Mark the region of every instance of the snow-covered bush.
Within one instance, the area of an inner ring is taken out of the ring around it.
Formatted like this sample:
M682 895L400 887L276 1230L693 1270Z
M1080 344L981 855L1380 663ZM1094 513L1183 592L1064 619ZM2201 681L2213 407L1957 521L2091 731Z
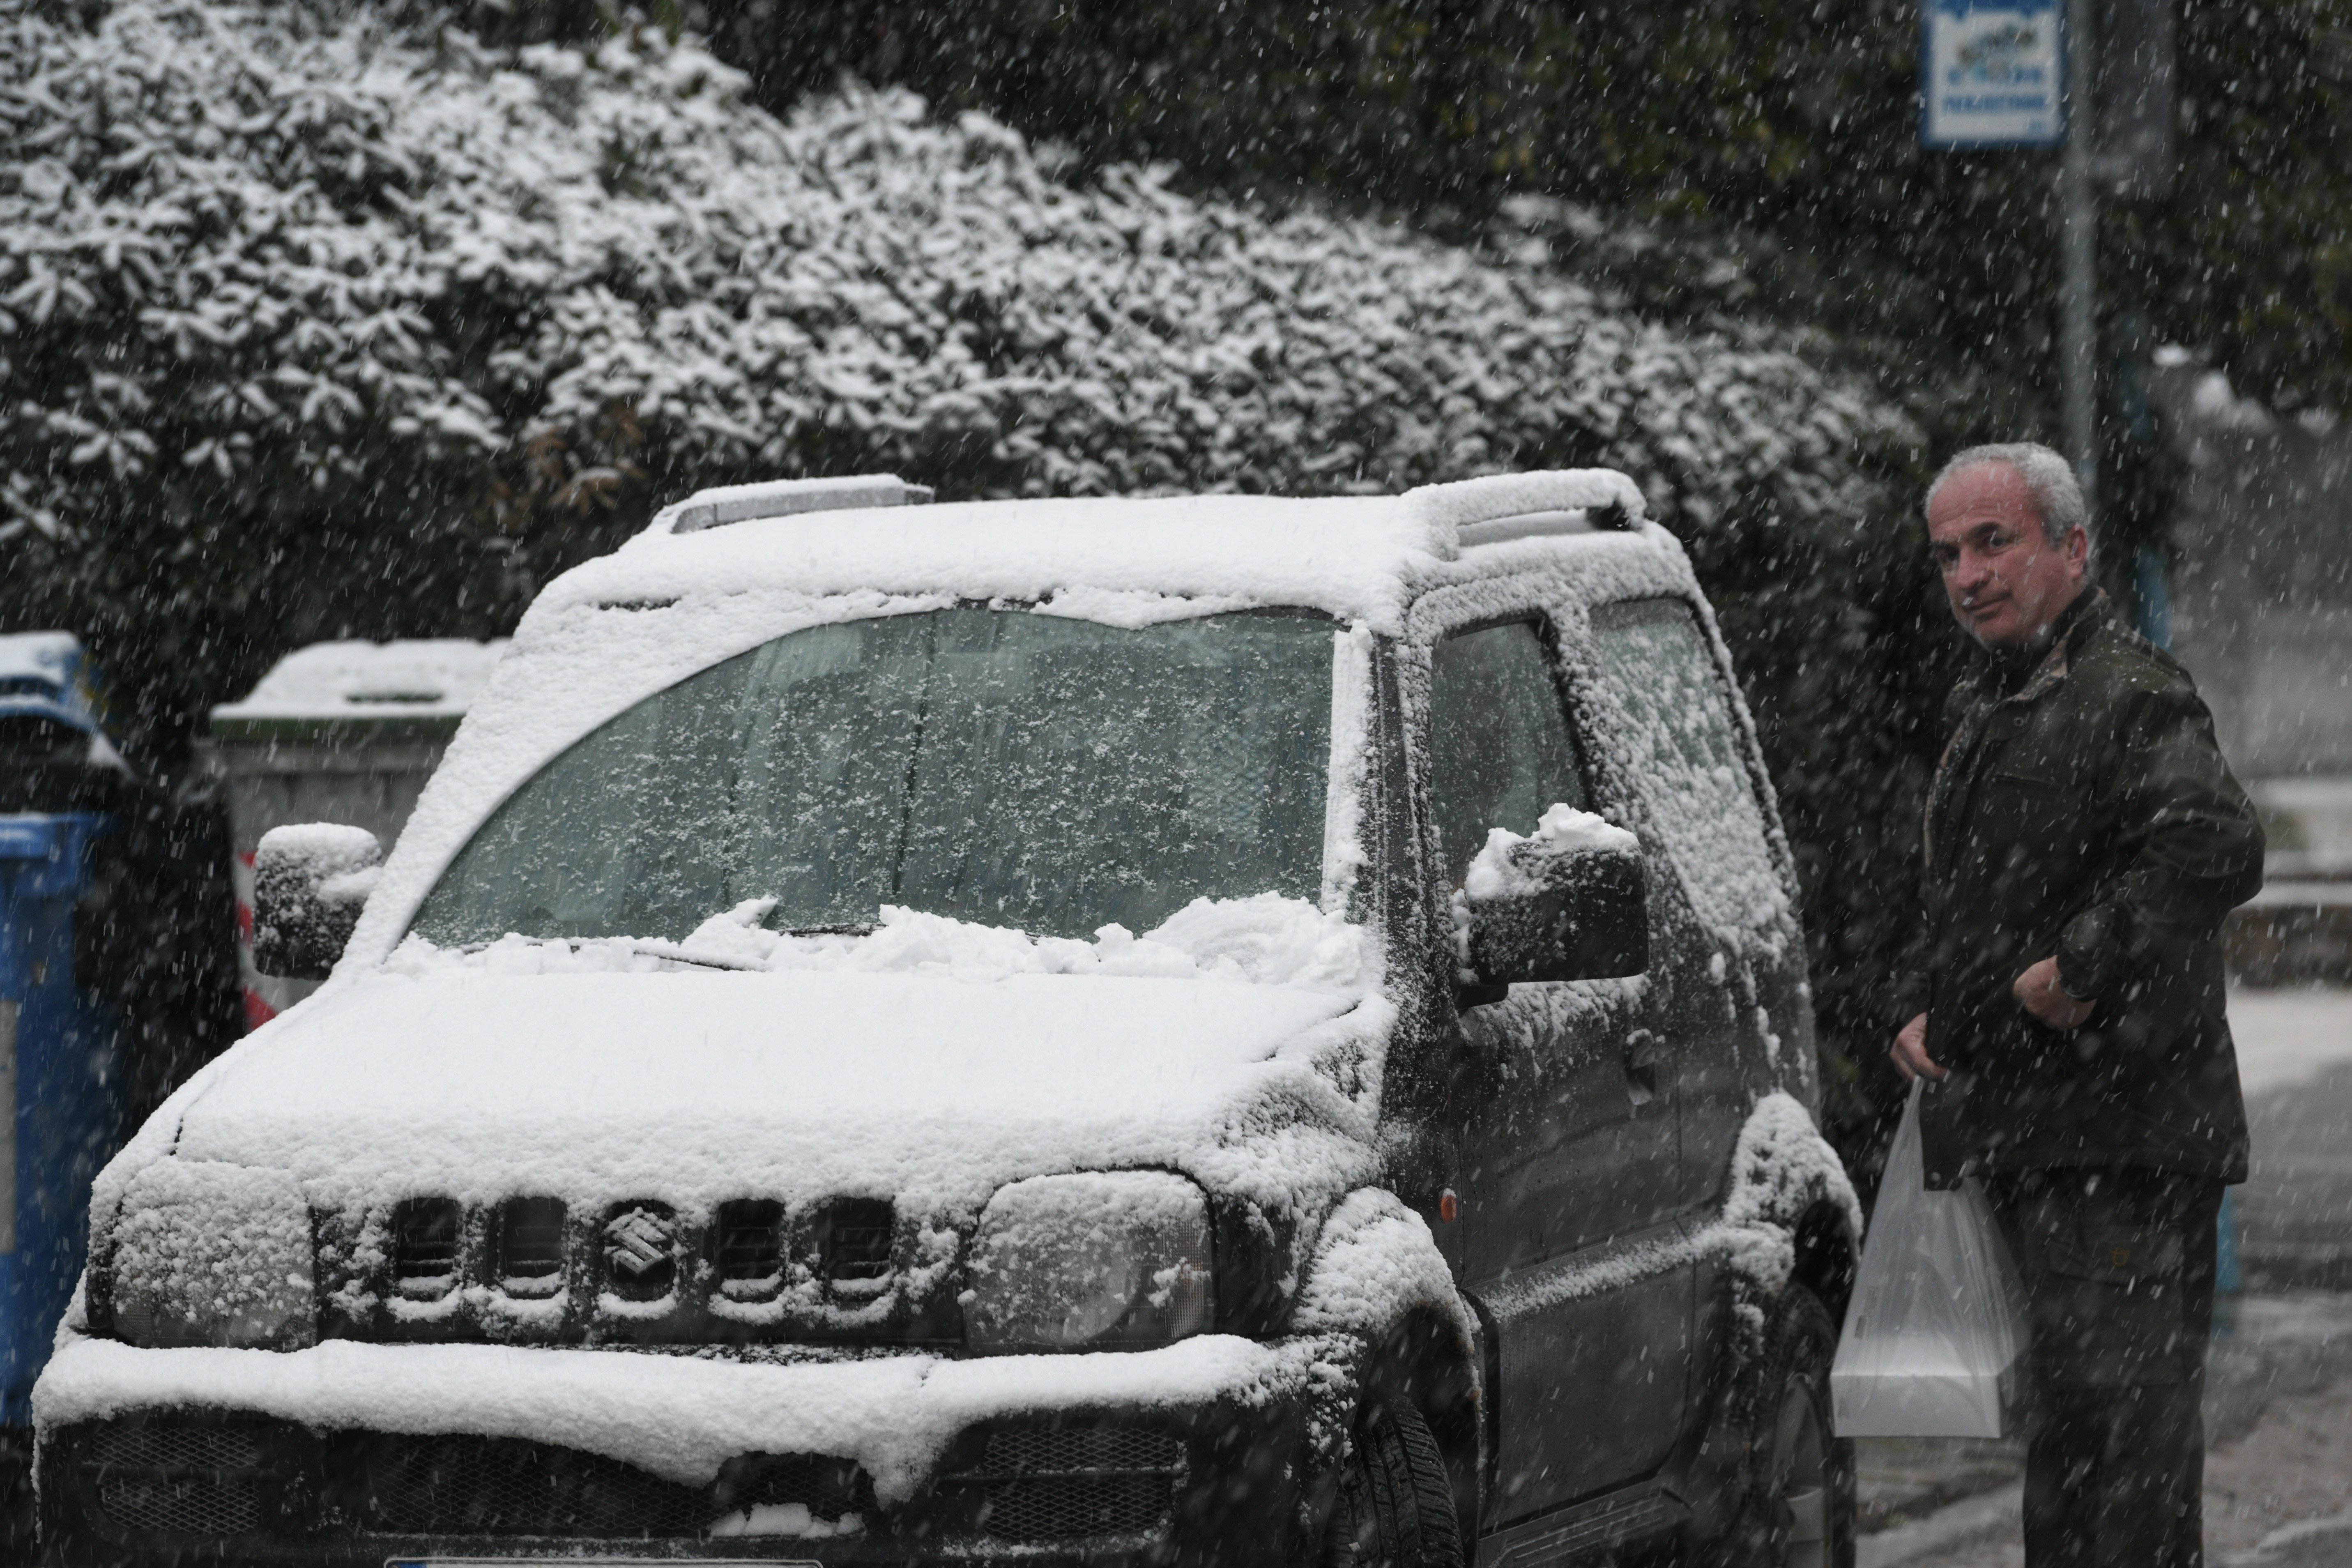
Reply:
M1120 167L1075 189L1003 127L975 114L940 123L908 95L845 91L781 122L742 100L740 79L695 47L640 32L599 47L486 51L467 37L250 0L119 0L89 29L17 0L0 5L0 331L6 333L5 528L95 549L149 513L282 517L355 489L415 492L419 507L481 505L499 455L561 442L572 486L614 483L585 458L619 441L674 484L879 464L940 479L964 493L1387 489L1499 468L1604 460L1633 470L1664 516L1703 522L1728 511L1850 519L1870 500L1860 458L1902 428L1880 404L1766 343L1675 333L1607 311L1578 283L1363 222L1305 214L1278 218L1176 194L1163 171Z

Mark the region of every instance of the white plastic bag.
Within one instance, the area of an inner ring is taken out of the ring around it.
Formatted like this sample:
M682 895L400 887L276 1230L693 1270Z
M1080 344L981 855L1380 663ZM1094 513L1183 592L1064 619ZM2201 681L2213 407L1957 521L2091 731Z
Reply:
M2022 1287L1979 1182L1971 1176L1957 1191L1926 1191L1919 1125L1920 1087L1915 1084L1888 1158L1832 1374L1832 1424L1839 1436L2004 1436L2017 1430L2026 1413L2030 1331Z

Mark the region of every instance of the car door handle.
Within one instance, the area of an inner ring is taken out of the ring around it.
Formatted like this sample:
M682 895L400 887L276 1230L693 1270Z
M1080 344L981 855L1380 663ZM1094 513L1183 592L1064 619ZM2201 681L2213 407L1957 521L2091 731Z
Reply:
M1626 1037L1623 1059L1630 1098L1635 1106L1645 1104L1655 1097L1657 1084L1657 1063L1661 1053L1656 1037L1648 1029L1635 1029Z

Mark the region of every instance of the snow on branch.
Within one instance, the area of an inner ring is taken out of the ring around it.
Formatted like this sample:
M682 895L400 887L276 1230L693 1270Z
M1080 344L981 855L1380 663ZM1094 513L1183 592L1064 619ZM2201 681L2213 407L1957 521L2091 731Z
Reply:
M499 455L555 437L593 465L614 409L690 483L883 468L948 479L964 494L1385 490L1518 468L1608 463L1635 475L1655 516L1704 525L1728 513L1851 519L1872 504L1871 448L1909 433L1881 399L1760 337L1684 333L1614 310L1570 277L1364 221L1305 211L1279 216L1180 193L1166 169L1116 166L1076 185L1049 170L1017 134L977 113L938 119L909 94L848 89L779 120L746 101L742 79L698 47L643 29L595 47L488 50L464 33L270 0L118 0L87 27L55 8L0 0L1 530L87 536L168 490L199 511L211 497L406 486L423 509L484 486Z

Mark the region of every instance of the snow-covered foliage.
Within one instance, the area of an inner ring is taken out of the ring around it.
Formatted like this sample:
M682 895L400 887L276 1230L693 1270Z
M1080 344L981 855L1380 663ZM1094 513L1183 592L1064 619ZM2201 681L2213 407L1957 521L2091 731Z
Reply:
M1006 128L978 115L936 121L909 95L848 89L780 121L743 100L741 80L694 45L640 31L595 48L486 49L463 34L262 0L121 0L89 26L11 0L0 24L0 293L7 528L82 535L116 527L121 502L174 511L269 485L320 493L406 481L446 508L512 442L551 436L571 453L567 494L594 492L620 477L593 459L617 418L697 479L888 467L992 493L1094 493L1165 489L1370 489L1580 457L1628 468L1664 514L1853 515L1870 496L1858 455L1901 423L1865 394L1764 342L1678 333L1614 313L1560 274L1441 247L1382 225L1305 213L1279 218L1176 193L1166 171L1116 166L1085 187L1064 183Z
M382 859L382 847L372 833L352 825L322 822L279 826L263 834L257 847L257 859L275 860L315 889L321 889L339 879L371 868ZM363 900L366 889L351 889Z
M552 572L632 526L647 502L722 481L889 468L953 496L1156 489L1363 490L1540 465L1612 463L1632 472L1727 612L1789 799L1822 818L1816 859L1857 838L1840 812L1881 722L1850 688L1864 634L1838 542L1866 537L1884 456L1913 437L1889 404L1765 334L1655 324L1539 255L1453 249L1383 225L1305 212L1284 217L1180 193L1165 170L1113 168L1076 180L987 118L929 116L908 96L848 90L771 117L697 45L636 33L596 47L488 50L462 32L292 0L131 0L82 8L0 1L0 613L78 627L104 657L126 710L164 729L249 684L294 636L500 631ZM1864 713L1854 732L1802 729L1811 710Z

